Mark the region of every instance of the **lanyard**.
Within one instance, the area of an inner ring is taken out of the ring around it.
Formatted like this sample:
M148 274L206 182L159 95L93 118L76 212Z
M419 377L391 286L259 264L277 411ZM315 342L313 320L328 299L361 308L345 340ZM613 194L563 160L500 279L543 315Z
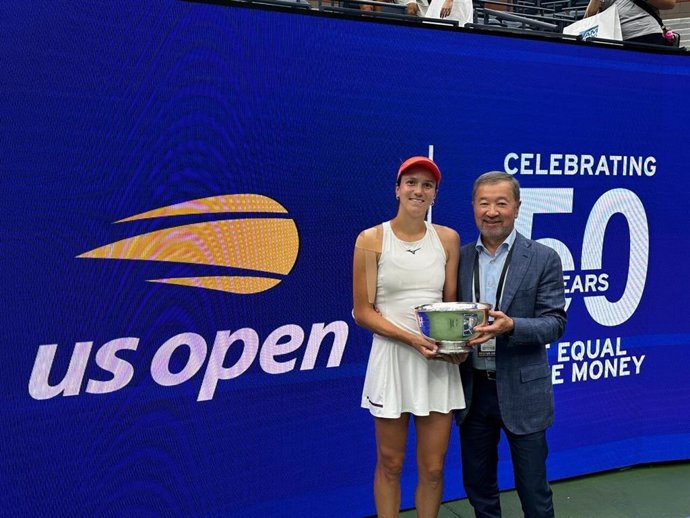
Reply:
M514 246L511 246L505 260L504 265L499 280L496 293L494 309L498 310L500 301L502 295L503 287L508 268L511 261L514 248ZM473 271L474 289L475 297L477 302L481 302L480 295L479 264L479 251L475 256L474 267Z

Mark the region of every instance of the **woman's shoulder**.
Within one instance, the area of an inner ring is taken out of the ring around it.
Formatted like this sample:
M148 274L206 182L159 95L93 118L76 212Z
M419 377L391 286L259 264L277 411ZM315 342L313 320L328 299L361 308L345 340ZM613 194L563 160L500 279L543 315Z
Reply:
M364 237L378 236L382 236L383 232L384 223L380 223L376 225L361 231L358 236L358 239Z
M381 248L381 244L383 240L383 223L382 223L366 229L360 232L356 240L356 247L379 251Z
M433 227L441 240L445 242L460 243L460 238L458 232L451 228L443 225L433 224Z

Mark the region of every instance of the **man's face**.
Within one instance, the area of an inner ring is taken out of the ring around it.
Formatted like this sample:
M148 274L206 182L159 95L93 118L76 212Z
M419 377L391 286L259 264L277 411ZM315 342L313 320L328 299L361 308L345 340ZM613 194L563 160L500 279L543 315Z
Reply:
M496 246L502 243L512 231L518 214L520 204L515 198L511 184L507 181L501 181L496 183L480 185L477 189L473 201L475 222L482 236L482 241L486 244Z

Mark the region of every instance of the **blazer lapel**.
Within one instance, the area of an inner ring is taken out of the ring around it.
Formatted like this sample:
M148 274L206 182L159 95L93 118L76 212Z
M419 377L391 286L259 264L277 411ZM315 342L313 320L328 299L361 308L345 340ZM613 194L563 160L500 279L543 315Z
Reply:
M530 241L524 238L521 234L517 233L514 245L515 249L512 256L511 261L506 278L505 285L500 303L500 310L505 312L510 306L519 286L527 272L530 264L533 253Z

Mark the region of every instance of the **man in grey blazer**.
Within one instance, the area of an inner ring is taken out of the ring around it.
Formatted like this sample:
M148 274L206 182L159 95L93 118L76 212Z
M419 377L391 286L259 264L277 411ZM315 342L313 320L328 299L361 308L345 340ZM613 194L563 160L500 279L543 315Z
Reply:
M463 247L459 272L459 300L488 302L497 310L490 312L490 323L474 328L482 334L470 342L474 347L469 359L460 365L467 408L455 412L460 431L464 486L477 518L501 518L501 512L497 480L498 446L501 429L509 442L517 492L526 518L554 517L551 489L546 474L547 443L546 430L553 422L553 388L545 345L555 341L563 335L566 319L562 265L558 254L552 249L522 236L514 229L520 206L519 184L511 175L502 172L490 172L479 177L474 184L472 199L475 221L480 233L478 240Z

